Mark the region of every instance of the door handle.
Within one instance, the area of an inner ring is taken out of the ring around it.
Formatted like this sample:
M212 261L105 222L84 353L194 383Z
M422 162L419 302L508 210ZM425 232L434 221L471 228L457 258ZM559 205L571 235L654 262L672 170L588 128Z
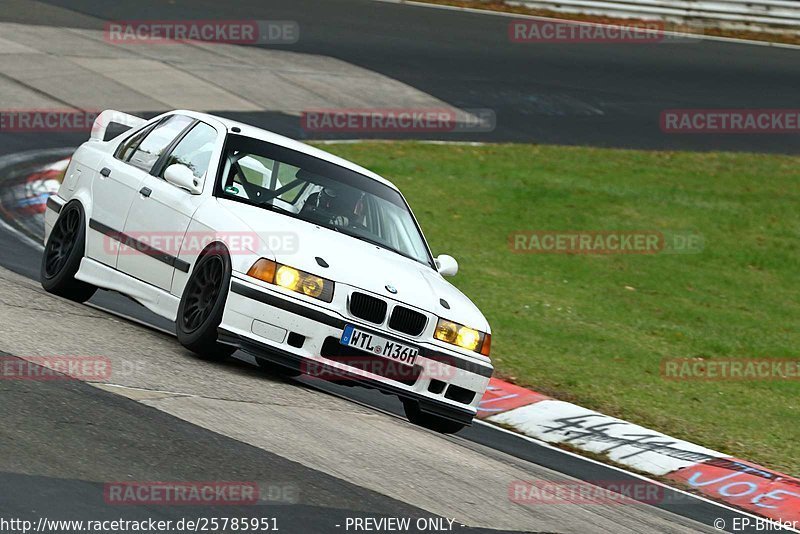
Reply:
M108 168L106 167L100 171L100 173L103 177L107 177L110 176L111 172L112 171Z
M146 198L150 197L150 196L152 192L151 188L143 187L139 192L142 196Z

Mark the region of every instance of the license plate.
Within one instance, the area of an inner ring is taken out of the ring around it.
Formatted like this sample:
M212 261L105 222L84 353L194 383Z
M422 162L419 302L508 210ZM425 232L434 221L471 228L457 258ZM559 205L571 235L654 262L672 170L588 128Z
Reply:
M418 354L418 349L415 347L387 339L377 335L360 330L351 325L347 325L344 330L340 342L341 344L369 352L407 366L413 366Z

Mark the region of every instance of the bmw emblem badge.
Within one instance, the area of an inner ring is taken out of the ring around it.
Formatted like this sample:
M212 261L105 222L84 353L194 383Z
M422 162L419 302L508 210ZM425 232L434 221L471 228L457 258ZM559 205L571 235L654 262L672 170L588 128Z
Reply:
M393 285L389 284L388 283L385 287L388 292L392 294L397 294L398 291L397 290Z

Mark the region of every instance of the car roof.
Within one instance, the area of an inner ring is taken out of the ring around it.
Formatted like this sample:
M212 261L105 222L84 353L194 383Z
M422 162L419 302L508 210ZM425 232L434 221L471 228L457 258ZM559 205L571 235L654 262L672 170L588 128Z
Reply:
M235 126L241 130L235 133L281 146L306 154L351 170L388 186L395 190L400 191L393 183L372 171L347 160L301 142L279 134L212 114L197 112L189 110L175 110L165 114L184 114L199 119L212 119L222 124L230 132Z

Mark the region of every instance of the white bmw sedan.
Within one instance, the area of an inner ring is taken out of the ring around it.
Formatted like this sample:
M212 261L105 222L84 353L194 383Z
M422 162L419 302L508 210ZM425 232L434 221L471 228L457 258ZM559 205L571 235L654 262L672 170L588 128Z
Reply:
M226 358L238 348L253 353L260 365L286 375L306 375L374 388L401 398L409 421L442 432L455 432L471 423L493 370L489 357L491 336L488 322L472 302L442 277L456 275L457 262L448 255L433 257L418 224L400 191L386 179L341 158L273 133L210 115L187 111L172 111L148 121L116 111L104 111L97 120L90 139L75 152L58 193L48 199L41 281L45 290L82 303L99 288L119 291L175 323L179 342L204 358ZM105 141L110 122L131 127L127 132Z

